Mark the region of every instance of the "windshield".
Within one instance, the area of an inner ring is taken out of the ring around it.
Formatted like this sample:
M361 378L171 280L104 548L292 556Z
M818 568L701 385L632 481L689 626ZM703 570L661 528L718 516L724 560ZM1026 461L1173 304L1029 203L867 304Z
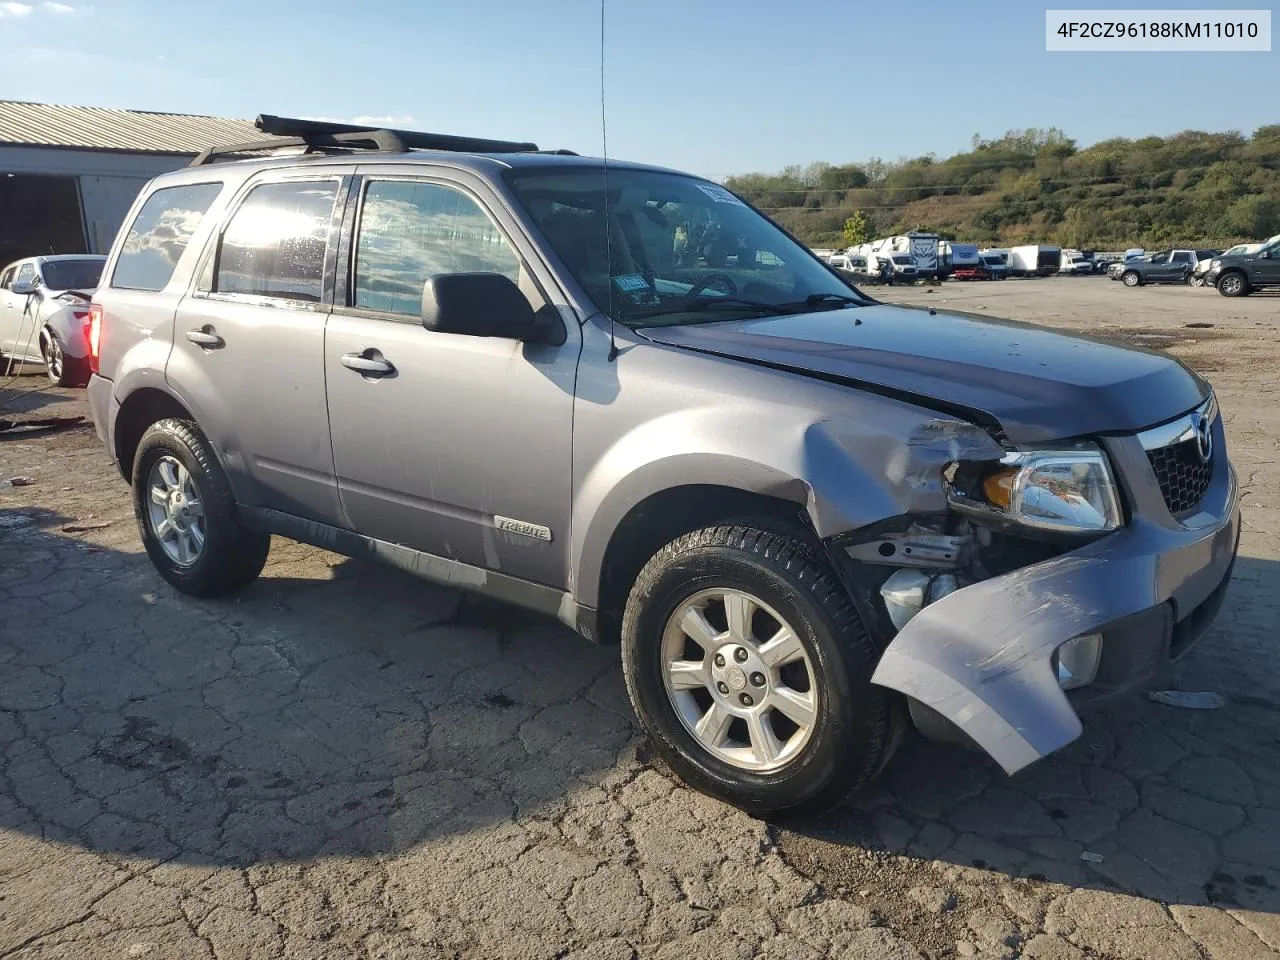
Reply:
M622 168L607 171L607 204L603 169L523 170L516 168L505 174L512 191L577 282L603 312L611 310L616 321L637 325L663 325L832 308L847 300L859 304L869 302L774 225L722 187L684 175Z
M893 255L891 258L895 264L902 265L912 265L912 260L909 255L902 254L900 255Z
M46 261L42 266L44 284L48 289L57 291L72 290L93 290L98 287L105 259L87 259Z

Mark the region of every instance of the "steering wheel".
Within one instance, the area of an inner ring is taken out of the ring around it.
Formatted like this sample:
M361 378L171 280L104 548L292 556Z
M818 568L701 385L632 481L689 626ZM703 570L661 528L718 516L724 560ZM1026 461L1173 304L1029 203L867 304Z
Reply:
M711 273L693 286L684 297L690 301L695 300L705 290L716 286L717 290L721 287L726 295L732 295L738 292L737 286L731 277L723 273Z

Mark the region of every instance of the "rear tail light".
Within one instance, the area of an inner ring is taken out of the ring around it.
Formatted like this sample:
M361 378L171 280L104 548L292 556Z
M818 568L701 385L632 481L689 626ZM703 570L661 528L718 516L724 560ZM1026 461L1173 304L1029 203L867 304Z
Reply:
M89 365L92 373L98 373L100 368L100 356L103 312L100 304L92 303L90 307L85 331L88 345Z

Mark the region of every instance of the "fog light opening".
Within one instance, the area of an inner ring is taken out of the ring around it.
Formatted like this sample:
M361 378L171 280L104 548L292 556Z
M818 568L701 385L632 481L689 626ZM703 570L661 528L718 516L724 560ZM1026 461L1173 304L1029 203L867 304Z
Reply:
M1088 685L1095 680L1100 663L1103 638L1101 634L1091 634L1078 637L1068 641L1060 646L1053 655L1053 661L1060 687L1064 690L1071 690Z

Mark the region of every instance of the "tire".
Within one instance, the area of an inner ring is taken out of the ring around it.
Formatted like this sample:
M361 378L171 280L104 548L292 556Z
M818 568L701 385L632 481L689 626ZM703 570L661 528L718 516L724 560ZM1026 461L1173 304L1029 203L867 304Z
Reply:
M1204 286L1204 280L1202 276L1195 274L1189 274L1186 280L1188 285L1194 288L1199 288Z
M1238 271L1231 271L1221 275L1217 283L1217 288L1220 294L1227 297L1237 297L1247 295L1250 291L1246 277Z
M1136 272L1131 270L1123 273L1122 278L1123 284L1127 287L1133 288L1142 285L1142 277Z
M747 522L705 528L678 538L651 558L639 575L626 604L622 630L622 657L625 681L633 705L659 756L688 785L764 819L820 809L868 783L886 763L898 740L898 719L889 693L869 683L880 656L850 598L819 549L807 542L797 527ZM742 592L759 601L761 612L749 619L751 636L775 636L773 620L783 623L798 637L803 662L772 668L756 655L763 646L756 638L748 642L751 657L734 676L729 658L740 659L729 628L727 601L716 607L718 591ZM710 684L685 691L668 692L669 637L683 648L682 661L701 655L703 677L721 668L723 699L717 699ZM771 768L749 769L747 765L761 760L753 745L755 734L737 708L743 695L754 691L760 700L758 713L782 748ZM721 665L711 650L686 639L686 631L674 625L676 616L708 593L702 624L720 634L707 644L725 655ZM773 691L785 686L795 693L797 676L806 674L804 699L812 711L809 727L799 727L769 705L776 702ZM717 703L731 716L719 748L708 747L693 730L713 717Z
M162 577L183 594L204 598L224 596L248 585L259 575L265 563L270 545L270 535L247 529L242 523L230 484L205 437L193 422L168 418L154 424L142 435L133 464L132 483L135 514L145 549ZM153 506L165 513L167 509L152 500L152 486L163 485L166 473L180 481L167 487L182 495L181 504L190 509L194 498L200 509L169 520L186 534L187 550L181 550L182 534L162 540ZM193 551L196 535L190 530L199 524L201 547ZM183 482L184 470L191 486Z
M46 330L41 333L40 344L41 352L46 368L47 377L53 385L60 387L83 387L88 381L88 371L86 362L80 358L66 356L58 339L51 331Z

